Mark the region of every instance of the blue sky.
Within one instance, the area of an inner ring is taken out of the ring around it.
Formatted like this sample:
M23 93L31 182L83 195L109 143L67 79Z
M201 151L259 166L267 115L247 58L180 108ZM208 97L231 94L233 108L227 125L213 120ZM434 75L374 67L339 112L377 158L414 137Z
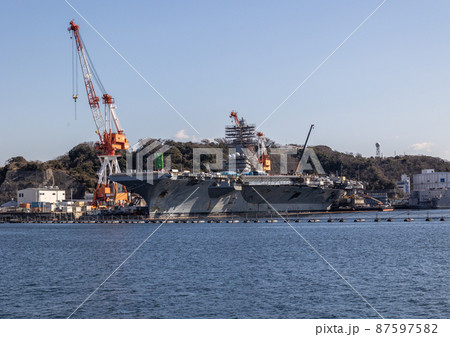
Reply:
M143 137L200 139L223 137L230 110L236 110L250 122L259 124L383 1L377 0L253 1L69 1L159 92L200 132L198 136L63 0L25 1L2 1L0 20L2 52L0 58L0 91L3 141L0 145L0 165L12 156L21 155L30 160L47 160L64 153L80 142L97 140L83 85L79 83L78 116L76 120L72 98L71 41L66 29L70 20L75 19L104 85L116 101L120 120L131 143ZM338 151L375 155L375 142L381 142L381 152L386 156L397 154L428 154L450 159L449 137L450 113L450 1L389 0L261 128L268 137L282 144L304 142L310 123L316 125L310 139L311 145L325 144Z

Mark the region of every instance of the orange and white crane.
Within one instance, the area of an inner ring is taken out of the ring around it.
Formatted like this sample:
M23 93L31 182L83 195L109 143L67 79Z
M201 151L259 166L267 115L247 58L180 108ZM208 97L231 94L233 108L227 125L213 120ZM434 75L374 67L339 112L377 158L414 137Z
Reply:
M120 156L115 152L121 150L126 150L130 147L115 111L116 107L114 98L107 94L96 72L82 39L79 32L79 27L72 20L68 29L75 41L87 95L88 100L96 128L96 132L99 137L99 142L96 143L96 148L100 151L99 158L101 163L101 167L98 173L98 181L93 200L94 205L98 206L102 204L113 203L114 205L128 201L128 195L124 186L122 193L118 193L117 184L109 181L108 176L115 173L120 173L120 169L117 158ZM97 96L92 79L96 81L102 93L102 102L104 106L104 111L102 112L100 104L100 98ZM74 94L73 97L75 101L79 96Z

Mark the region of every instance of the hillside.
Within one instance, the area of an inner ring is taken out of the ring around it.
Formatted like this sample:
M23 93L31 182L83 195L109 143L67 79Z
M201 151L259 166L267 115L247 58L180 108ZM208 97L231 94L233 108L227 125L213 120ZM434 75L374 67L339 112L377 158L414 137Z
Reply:
M9 159L4 167L0 167L0 204L16 197L16 189L53 185L58 186L65 189L68 196L71 189L74 198L82 198L85 192L93 192L97 182L96 173L100 166L93 143L83 143L76 146L67 153L47 162L29 161L19 156ZM437 171L450 171L450 162L435 157L419 155L415 156L401 156L382 158L367 157L335 151L329 147L321 145L313 147L324 169L327 174L341 174L351 179L358 179L366 182L368 190L394 189L401 174L413 175L421 172L422 169L433 168ZM228 154L227 145L223 139L217 139L213 142L204 139L201 143L185 142L178 142L171 140L160 141L164 144L169 146L170 150L165 153L166 158L170 155L172 168L180 170L192 170L193 147L220 148L224 150L224 160ZM298 155L293 154L288 157L288 171L294 171L298 160ZM280 156L272 155L271 158L274 168L279 167ZM125 171L127 161L123 157L118 159L121 167ZM215 160L212 156L202 157L202 162ZM270 140L270 146L275 148L275 143Z
M381 158L377 158L371 157L367 158L360 155L346 154L335 151L326 146L316 146L314 149L324 169L328 173L333 173L338 172L347 177L354 179L358 179L358 170L360 180L366 182L368 190L372 190L393 189L400 178L401 174L406 174L412 178L412 175L420 173L422 169L433 168L437 171L450 172L450 162L436 157L420 155L409 155Z
M95 153L93 144L87 143L82 143L75 147L66 154L47 162L29 161L20 156L9 159L4 167L0 168L0 204L12 199L16 199L16 194L17 190L31 187L50 186L58 186L66 190L66 195L70 196L71 191L74 198L80 198L84 197L85 191L93 191L97 183L96 170L98 170L100 163Z

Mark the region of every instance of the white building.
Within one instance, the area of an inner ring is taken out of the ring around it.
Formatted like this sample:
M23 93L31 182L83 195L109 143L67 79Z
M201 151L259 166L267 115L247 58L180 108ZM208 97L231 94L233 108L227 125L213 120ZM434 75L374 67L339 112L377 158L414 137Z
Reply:
M428 169L424 170L423 169L421 174L417 174L413 176L413 190L410 197L410 205L422 207L433 207L442 208L450 206L449 191L450 193L450 172L435 172L434 169Z
M401 177L400 181L397 182L397 188L401 189L405 194L410 194L411 190L410 183L410 178L406 174L402 174Z
M19 205L25 203L41 202L56 203L65 200L65 191L61 190L57 187L45 187L41 188L30 188L17 191L17 202Z
M434 169L428 169L424 170L423 169L421 174L417 174L413 176L413 191L422 191L437 190L446 189L450 188L450 172L435 172Z

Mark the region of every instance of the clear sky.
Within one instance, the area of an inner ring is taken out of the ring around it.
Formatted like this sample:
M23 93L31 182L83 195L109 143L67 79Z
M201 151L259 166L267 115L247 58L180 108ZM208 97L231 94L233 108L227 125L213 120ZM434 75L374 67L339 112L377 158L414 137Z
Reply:
M62 0L25 1L5 0L0 11L0 75L0 101L2 140L0 144L0 167L10 156L21 155L30 160L48 160L66 152L81 141L97 141L83 83L79 83L78 116L75 120L72 92L72 47L67 28L70 20L75 19L104 85L116 101L120 120L131 143L143 137L200 139L223 137L230 110L236 110L250 122L260 124L379 4L382 0L204 1L96 1L68 0L199 132L199 136ZM310 123L317 125L310 138L311 145L325 144L338 151L375 155L375 142L381 142L381 152L386 156L397 154L428 154L450 159L449 135L450 115L450 0L389 0L260 128L268 137L282 144L304 142Z

